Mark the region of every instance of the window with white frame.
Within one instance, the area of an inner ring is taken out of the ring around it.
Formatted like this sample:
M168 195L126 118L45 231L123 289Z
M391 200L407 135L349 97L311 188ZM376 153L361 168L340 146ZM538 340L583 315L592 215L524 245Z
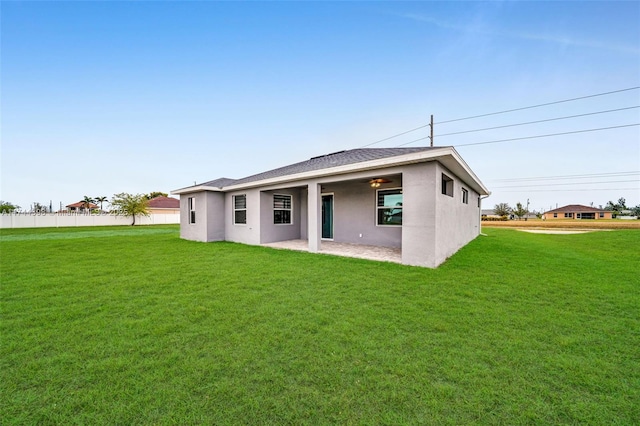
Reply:
M274 218L274 224L292 224L292 195L274 194L273 198Z
M462 188L462 201L464 204L468 204L469 200L469 195L468 190L467 190L464 188Z
M443 173L442 176L442 194L447 195L453 197L454 194L453 189L454 185L453 184L453 179L449 177Z
M190 225L191 224L195 224L196 222L195 200L195 198L193 197L189 197L188 200L189 220Z
M403 196L402 191L399 187L398 189L386 189L377 191L377 225L386 225L395 226L402 225L402 216Z
M237 195L233 196L234 224L247 224L247 213L246 194L241 195Z

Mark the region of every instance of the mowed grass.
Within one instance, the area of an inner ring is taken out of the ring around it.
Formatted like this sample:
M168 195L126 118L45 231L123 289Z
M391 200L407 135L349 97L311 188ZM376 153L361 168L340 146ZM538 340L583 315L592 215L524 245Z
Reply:
M1 315L0 416L2 424L461 424L637 424L640 414L640 231L628 230L569 235L531 234L509 229L489 229L436 270L227 243L200 243L180 240L176 226L127 228L4 230L0 233L1 263Z
M525 220L492 221L488 220L482 221L482 228L530 228L553 229L586 229L590 230L599 229L633 229L640 230L640 220L610 219L599 219L593 220L581 219L568 219L550 220L530 219Z

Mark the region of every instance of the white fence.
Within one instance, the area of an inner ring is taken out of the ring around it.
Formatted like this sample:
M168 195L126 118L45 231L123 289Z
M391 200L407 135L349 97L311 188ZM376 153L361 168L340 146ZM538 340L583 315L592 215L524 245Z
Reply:
M62 213L14 213L8 214L4 213L0 215L0 228L28 228L51 227L75 227L98 226L132 225L132 217L119 216L111 214L100 214L68 213L64 212ZM180 223L180 214L151 214L148 216L136 216L136 225L176 224Z

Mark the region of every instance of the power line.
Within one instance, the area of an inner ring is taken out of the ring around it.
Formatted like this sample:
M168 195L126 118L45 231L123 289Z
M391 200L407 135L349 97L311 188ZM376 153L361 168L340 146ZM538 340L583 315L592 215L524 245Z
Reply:
M627 91L640 89L640 86L623 89L607 92L585 96L568 99L557 101L547 103L524 107L501 111L472 116L438 122L434 124L441 124L472 119L501 114L546 106L569 102L579 100L596 97L617 93L619 93Z
M463 144L452 145L456 147L476 145L490 144L497 143L514 141L547 137L564 135L571 134L590 132L606 130L636 126L640 125L640 122L631 124L601 128L582 130L567 132L551 134L539 135L526 137L516 138L482 142ZM411 144L418 141L423 140L429 137L424 137L402 144L395 146L400 147Z
M567 175L534 177L518 178L494 179L489 181L500 182L510 182L538 180L549 180L572 179L578 179L598 177L610 177L627 176L640 175L640 171L626 171L624 172L596 173L590 174Z
M554 118L520 123L500 126L471 130L435 135L438 137L442 137L461 134L492 130L534 124L561 120L582 117L587 116L607 113L620 111L632 109L636 108L640 108L640 106L632 106L623 108L601 111L576 115Z
M501 111L467 117L443 121L434 124L441 124L477 118L494 115L546 106L563 103L584 99L602 96L634 90L640 89L640 86L637 86L628 88L590 95L557 101L541 104ZM361 146L359 148L364 148L413 132L427 127L431 124L429 123L417 127ZM402 146L430 138L429 136L426 136L401 145ZM525 124L533 124L531 123L522 123Z
M530 190L526 190L527 193L534 192L572 192L593 191L617 191L632 190L636 190L640 187L634 187L622 188L618 187L616 188L599 188L577 189L550 189ZM508 190L506 191L499 191L502 192L523 192L516 190Z
M427 139L429 139L429 136L427 136L425 137L419 138L409 142L402 144L396 146L396 147L400 147L408 145L413 143L419 141Z
M474 143L463 144L453 145L458 147L463 146L467 146L489 144L505 142L522 140L540 138L573 134L592 132L599 131L630 127L636 126L640 125L640 123L634 123L630 124L600 128L574 131L558 133L516 138L500 140L493 141L489 141Z
M412 132L429 126L431 124L427 124L422 126L400 133L383 139L362 146L359 148L364 148L390 139L407 134Z
M496 186L491 188L498 188L496 189L505 188L526 188L531 187L552 186L556 186L579 185L603 184L616 183L623 183L636 182L640 183L640 180L635 179L633 180L623 180L613 181L591 182L564 183L554 183L546 184L528 185L506 186Z

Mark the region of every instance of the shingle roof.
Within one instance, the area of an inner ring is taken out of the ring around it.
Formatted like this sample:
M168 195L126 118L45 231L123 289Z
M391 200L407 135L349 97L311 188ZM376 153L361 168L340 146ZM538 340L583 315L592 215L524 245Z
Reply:
M169 208L176 209L180 207L180 201L177 199L169 197L160 196L149 200L148 207L153 208Z
M573 212L600 212L604 211L604 210L582 205L568 205L562 207L547 211L545 213L552 213Z
M237 179L226 178L222 177L224 178L219 178L214 180L203 183L202 185L207 186L220 187L220 188L231 185L232 184L237 181L235 180Z
M222 178L207 182L202 185L206 186L215 186L221 188L225 186L248 183L273 178L336 167L363 162L408 154L442 148L443 147L413 147L411 148L364 148L341 151L311 158L308 160L239 179L235 179Z

